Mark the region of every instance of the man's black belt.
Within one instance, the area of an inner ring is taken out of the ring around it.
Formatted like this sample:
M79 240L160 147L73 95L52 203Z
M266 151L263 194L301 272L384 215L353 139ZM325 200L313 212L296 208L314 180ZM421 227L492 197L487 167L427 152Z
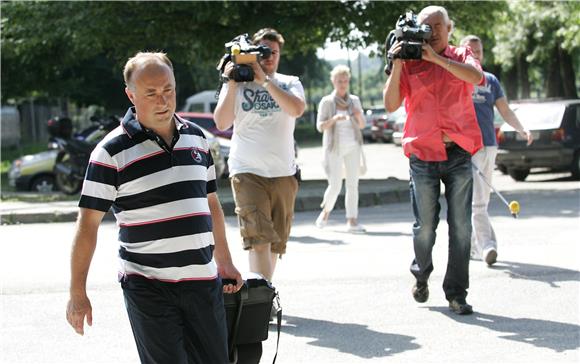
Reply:
M447 142L444 142L445 148L448 149L452 148L458 145L455 142L451 141Z

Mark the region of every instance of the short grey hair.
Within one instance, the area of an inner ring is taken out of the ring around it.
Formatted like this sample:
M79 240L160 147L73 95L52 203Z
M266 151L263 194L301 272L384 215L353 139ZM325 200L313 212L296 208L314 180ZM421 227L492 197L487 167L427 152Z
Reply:
M336 76L341 75L346 75L350 78L351 76L350 69L348 66L344 65L338 65L334 67L330 73L330 78L332 82L334 80Z
M451 29L450 33L452 33L454 29L454 22L450 19L447 11L444 7L440 6L431 5L424 8L420 11L417 17L417 18L420 24L421 23L430 15L435 13L439 13L443 16L444 20L447 25L451 25Z
M482 41L478 36L474 35L467 35L460 41L460 45L463 46L467 45L471 42L478 42L482 44L484 43Z
M138 52L135 56L131 57L127 62L124 67L123 75L126 86L130 89L134 89L132 82L132 76L136 70L140 67L154 63L161 65L167 65L173 73L173 67L172 63L165 53L161 52Z

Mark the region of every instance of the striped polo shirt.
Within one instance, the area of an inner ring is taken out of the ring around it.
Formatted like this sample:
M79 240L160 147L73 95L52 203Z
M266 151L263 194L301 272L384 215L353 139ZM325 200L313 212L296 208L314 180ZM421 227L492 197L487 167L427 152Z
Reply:
M171 282L216 279L217 268L213 258L214 241L212 231L212 224L207 195L217 190L215 170L208 143L202 131L194 124L175 116L176 129L173 148L158 140L156 135L144 129L137 120L134 108L130 108L118 128L109 133L96 147L92 153L83 186L79 207L93 209L106 212L112 207L119 229L119 239L120 276L138 275L157 280Z

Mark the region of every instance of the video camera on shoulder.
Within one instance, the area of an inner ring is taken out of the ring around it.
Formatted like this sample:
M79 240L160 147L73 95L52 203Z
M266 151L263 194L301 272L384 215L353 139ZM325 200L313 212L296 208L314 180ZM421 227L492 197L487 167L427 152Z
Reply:
M234 64L234 68L231 74L227 76L237 82L246 82L254 80L254 73L250 63L258 62L262 59L268 59L271 55L271 49L264 45L252 45L248 34L243 34L236 37L231 41L225 44L226 54L222 57L216 69L223 74L227 62L232 61Z
M392 60L399 58L405 60L418 60L422 58L422 45L431 38L432 33L431 26L424 24L420 25L417 20L417 16L411 11L408 12L400 16L396 23L395 29L390 32L386 40L385 47L385 52L387 52L387 67L386 71L388 75L392 66ZM398 54L392 54L388 52L392 45L398 41L402 41L401 50Z

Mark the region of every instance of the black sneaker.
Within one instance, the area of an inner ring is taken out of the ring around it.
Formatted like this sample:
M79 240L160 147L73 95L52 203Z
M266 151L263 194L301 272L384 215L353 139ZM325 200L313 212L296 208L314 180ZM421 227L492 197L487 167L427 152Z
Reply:
M412 290L412 293L415 300L416 301L420 303L424 303L428 300L429 294L428 286L427 282L423 282L417 281Z
M485 259L485 260L488 265L488 266L492 266L497 261L497 257L498 255L496 250L494 249L492 249L486 254Z
M457 314L462 315L468 315L473 313L473 309L471 305L467 304L465 299L461 298L457 298L450 301L449 302L449 306L450 310Z

